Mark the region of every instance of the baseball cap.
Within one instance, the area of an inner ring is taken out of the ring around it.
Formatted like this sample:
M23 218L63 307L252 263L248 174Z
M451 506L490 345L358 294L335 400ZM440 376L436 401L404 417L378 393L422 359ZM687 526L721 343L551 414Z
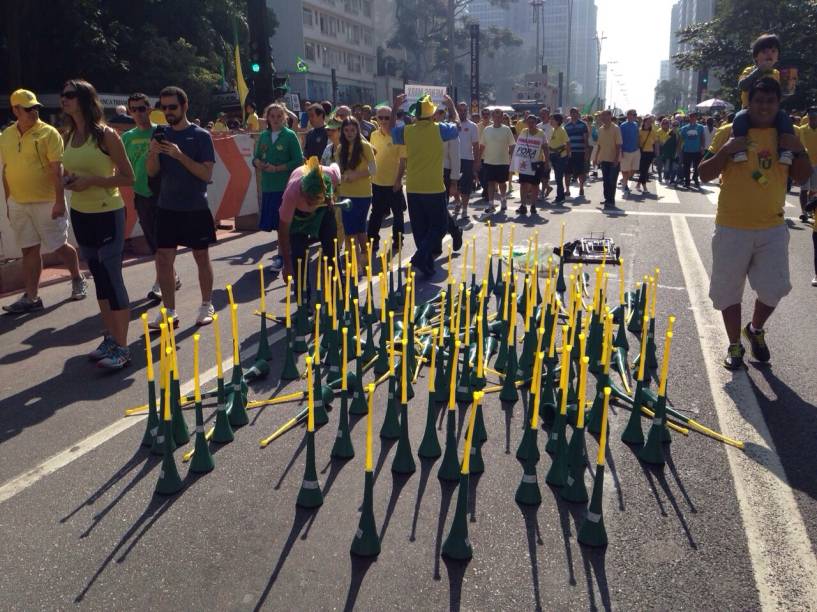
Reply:
M10 99L11 106L20 106L24 108L31 108L37 106L42 108L42 104L37 99L34 93L25 89L17 89L11 94Z

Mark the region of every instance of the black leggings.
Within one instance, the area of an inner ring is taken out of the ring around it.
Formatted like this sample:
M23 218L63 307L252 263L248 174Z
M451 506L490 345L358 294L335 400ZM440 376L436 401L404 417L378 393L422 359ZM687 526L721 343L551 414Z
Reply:
M125 235L125 210L122 208L117 210L98 213L84 213L71 209L71 221L80 250L81 257L86 261L93 277L98 300L107 300L112 310L124 310L129 308L129 299L122 273L122 264Z
M649 170L654 158L654 152L650 151L642 151L641 153L639 171L639 176L638 183L646 186L649 178Z

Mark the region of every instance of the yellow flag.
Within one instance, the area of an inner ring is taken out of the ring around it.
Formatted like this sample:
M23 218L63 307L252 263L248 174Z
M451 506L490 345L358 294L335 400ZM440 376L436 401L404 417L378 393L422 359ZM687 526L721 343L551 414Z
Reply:
M239 47L236 43L234 53L235 57L236 83L237 91L242 109L242 114L243 116L245 102L249 92L249 89L244 79L240 57Z

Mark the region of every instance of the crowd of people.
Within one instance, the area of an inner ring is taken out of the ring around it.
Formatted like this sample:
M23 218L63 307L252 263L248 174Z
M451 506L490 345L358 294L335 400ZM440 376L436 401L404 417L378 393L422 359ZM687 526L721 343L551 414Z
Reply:
M565 114L543 107L536 113L510 115L490 106L472 115L468 105L445 96L440 107L426 94L406 109L406 95L397 95L391 104L332 107L329 102L307 103L301 118L281 103L268 104L259 117L249 102L243 129L256 135L252 163L260 177L259 230L278 233L270 268L292 278L310 243L317 240L338 270L344 263L338 252L355 250L359 258L381 249L380 234L385 217L392 216L390 249L402 245L407 210L416 250L410 261L419 274L432 278L445 234L451 234L455 251L461 247L463 231L472 227L468 207L481 206L480 222L505 213L516 175L520 194L516 216L537 215L556 189L550 205L561 206L569 197L585 201L586 181L602 177L604 210L614 208L619 189L624 198L631 196L630 182L642 193L648 193L653 174L667 186L687 189L720 176L722 184L713 243L712 301L723 314L731 344L725 365L742 365L740 303L746 277L759 296L754 317L743 331L756 357L768 359L762 325L788 290L787 234L782 207L792 181L801 186L802 221L808 221L817 190L817 106L802 115L780 116L780 83L767 73L780 48L776 38L756 43L755 62L767 72L747 72L745 109L737 114L701 117L696 113L640 117L634 109L617 118L610 109L583 116L573 107ZM132 93L123 113L132 123L106 121L96 89L83 79L67 80L60 93L64 123L61 132L39 119L40 104L33 92L21 88L10 95L15 122L0 134L4 186L12 229L23 254L25 292L3 310L22 314L44 308L38 290L42 268L41 251L56 252L71 273L71 299L83 299L88 293L75 250L66 239L69 220L94 282L105 334L90 356L102 367L114 369L128 365L129 296L121 273L126 219L120 187L133 187L135 208L146 242L155 260L156 280L147 297L162 302L176 327L179 323L174 294L182 284L173 264L179 247L189 248L197 266L201 301L194 323L205 326L213 321L213 273L208 248L216 242L216 229L206 195L216 161L212 136L223 116L209 130L187 119L188 95L175 85L162 89L156 109L144 93ZM762 230L766 242L745 233ZM149 326L157 330L163 318L158 314ZM815 232L815 275L817 271L817 236Z

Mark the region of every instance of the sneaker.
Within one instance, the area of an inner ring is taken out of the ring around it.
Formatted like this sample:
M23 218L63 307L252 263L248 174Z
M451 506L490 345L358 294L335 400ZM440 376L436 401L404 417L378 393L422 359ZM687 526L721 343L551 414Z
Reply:
M200 326L212 324L213 320L213 315L216 313L212 304L208 302L209 303L202 303L199 309L198 314L196 320L196 325Z
M748 155L746 151L742 151L735 153L732 157L732 161L737 163L746 162L748 161Z
M765 331L762 329L752 332L750 328L750 324L747 324L742 333L750 344L751 353L753 358L758 361L764 363L768 362L770 359L770 353L767 345L765 341Z
M793 162L793 153L789 150L784 150L780 152L779 159L779 163L786 165L791 166Z
M811 284L813 287L817 287L817 276L816 276L812 279Z
M460 227L456 227L452 232L452 246L454 251L459 251L462 246L463 242L463 231Z
M178 290L182 287L182 283L178 273L175 273L175 289Z
M527 210L526 206L523 204L516 209L516 213L521 215L525 215L527 214Z
M116 344L112 337L107 334L105 334L102 341L96 349L88 353L88 358L94 361L98 361L107 356L110 351Z
M276 272L282 270L284 264L283 259L280 255L277 255L272 258L270 266L271 269Z
M730 370L739 370L744 368L743 357L745 353L745 350L739 342L729 346L727 354L723 362L724 367Z
M804 212L807 214L815 213L814 212L817 207L817 198L814 198L809 201L808 201L804 207Z
M85 299L87 296L87 282L84 276L81 273L80 276L74 279L72 277L71 298L72 300L76 301Z
M147 298L154 301L162 301L162 294L161 289L157 281L148 293Z
M800 216L799 214L799 218L803 223L807 224L809 223L809 219L808 214L804 213L803 212Z
M43 304L40 296L33 300L31 299L24 293L18 300L8 305L3 306L3 310L9 313L16 314L21 314L43 309Z
M532 215L536 215L537 213L537 209L535 203L532 203L530 209L531 216Z
M149 324L149 329L157 331L160 329L160 325L164 322L161 311L157 313L155 318ZM175 330L179 325L179 321L175 311L167 309L167 314L168 318L173 316L173 326Z
M500 208L500 212L503 212L507 210L507 198L503 197L501 200Z
M113 370L121 369L128 365L131 360L130 349L126 347L122 347L114 344L106 356L101 359L97 363L97 367Z

